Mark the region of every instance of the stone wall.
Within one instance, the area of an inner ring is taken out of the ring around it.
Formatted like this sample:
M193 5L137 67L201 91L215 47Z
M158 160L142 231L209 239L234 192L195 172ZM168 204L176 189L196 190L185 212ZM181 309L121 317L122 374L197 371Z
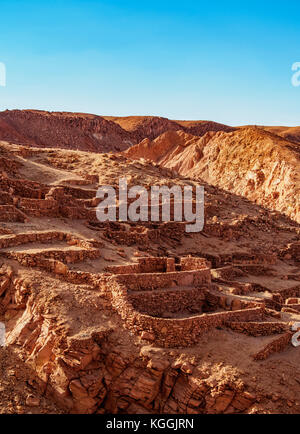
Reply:
M145 291L141 297L140 294L132 293L128 294L128 300L137 311L153 316L158 316L160 317L167 316L172 313L188 311L191 313L201 313L203 305L205 301L205 293L204 288L183 288L181 289L154 291Z
M96 190L90 190L77 188L73 187L65 186L61 186L63 189L65 195L68 195L76 199L91 199L95 198L96 194Z
M62 241L66 239L66 234L62 232L56 231L51 231L47 232L31 232L2 236L0 239L0 249L16 246L29 243L33 243L37 242L42 243L48 243L54 240L58 241Z
M139 272L142 273L150 273L154 272L159 273L170 271L175 271L175 262L174 258L160 257L147 257L143 258L139 258L137 259L139 266Z
M129 246L136 244L142 246L146 246L150 243L158 243L163 239L169 239L180 243L185 231L185 223L181 222L174 222L164 222L160 224L150 223L146 223L142 225L137 224L132 226L128 229L124 225L117 223L112 224L109 222L103 224L105 231L106 238L113 239L118 244L123 244Z
M31 243L49 243L53 241L66 241L70 245L76 245L80 247L85 248L99 247L102 243L93 239L85 240L79 239L70 234L64 232L56 231L49 231L45 232L30 232L15 234L10 234L0 237L0 249Z
M23 265L33 267L37 267L51 271L59 270L67 266L61 262L72 263L85 260L83 259L96 259L100 257L100 252L98 248L103 243L93 239L84 240L75 238L75 237L69 234L57 231L51 231L49 232L41 232L14 234L10 234L0 237L0 249L5 249L26 244L35 243L48 244L54 242L60 242L65 241L67 246L76 246L76 248L67 248L63 250L55 248L33 253L12 251L4 251L0 252L0 256L16 260ZM60 263L60 266L55 266L56 261ZM62 274L60 271L58 274Z
M114 274L135 274L140 272L140 269L139 264L130 264L126 265L119 265L109 266L105 267L105 271Z
M232 311L207 314L181 319L175 319L157 318L138 312L128 300L128 294L126 286L118 281L120 276L113 276L108 278L105 285L110 296L113 308L119 313L124 322L125 326L145 339L163 347L181 347L190 346L196 344L202 334L213 328L224 326L227 321L251 321L262 320L265 312L264 307Z
M116 278L120 284L124 284L131 291L146 291L179 286L198 286L209 285L211 282L210 268L206 268L206 269L190 271L162 273L151 273L129 274L116 275Z
M114 274L120 274L143 273L152 273L154 272L159 273L175 271L175 259L166 257L143 257L137 259L137 264L132 264L116 266L110 266L106 267L106 271L110 272Z
M274 340L253 356L254 360L264 360L268 358L271 354L283 351L287 346L291 345L291 340L294 333L295 332L286 332L286 333Z
M60 213L59 212L59 206L57 201L48 199L35 199L23 198L19 200L19 205L23 212L30 216L37 217L59 217Z
M276 322L261 322L257 323L249 322L229 322L225 324L230 328L236 332L244 333L253 336L259 336L270 335L276 333L282 333L288 331L288 326L286 323Z
M11 222L18 222L23 223L25 220L26 216L18 210L15 206L11 205L0 205L0 221Z
M287 260L292 259L297 260L295 261L300 261L300 243L299 241L297 242L288 244L288 246L280 251L280 256Z
M0 190L0 204L3 205L8 205L13 204L13 196L7 192L3 191Z
M65 250L67 251L53 249L35 253L11 252L1 252L0 255L11 259L17 260L21 264L25 266L34 267L39 267L43 268L44 263L45 265L44 259L52 259L68 263L73 263L82 261L86 259L96 259L100 257L100 252L98 249L80 250Z
M9 203L13 203L24 213L29 216L36 217L42 217L46 216L51 217L63 217L81 219L90 219L93 221L97 221L95 209L87 209L87 207L91 207L96 194L96 190L89 190L66 186L63 185L54 187L44 185L39 183L21 179L14 179L2 176L0 179L0 203L2 198L2 203L6 197L5 206ZM6 212L0 210L0 218L4 221L18 221Z
M182 257L180 261L180 271L197 270L206 268L210 268L211 266L210 262L205 259L206 258L190 257Z
M285 299L287 299L291 297L300 297L300 285L297 285L293 287L280 290L280 292L281 302L283 303ZM275 295L274 293L273 298ZM275 297L274 300L276 301Z

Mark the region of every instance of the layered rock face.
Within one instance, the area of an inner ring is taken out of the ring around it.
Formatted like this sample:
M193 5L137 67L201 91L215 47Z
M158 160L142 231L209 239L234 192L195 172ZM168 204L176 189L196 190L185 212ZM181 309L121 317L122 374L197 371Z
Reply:
M200 138L186 134L180 131L164 133L153 141L146 139L127 150L125 154L133 159L144 158L153 161L162 166L173 170L177 173L196 180L204 180L209 183L246 197L252 201L273 210L283 213L300 223L300 175L299 171L300 159L297 145L291 143L273 134L254 127L246 127L233 132L209 132Z

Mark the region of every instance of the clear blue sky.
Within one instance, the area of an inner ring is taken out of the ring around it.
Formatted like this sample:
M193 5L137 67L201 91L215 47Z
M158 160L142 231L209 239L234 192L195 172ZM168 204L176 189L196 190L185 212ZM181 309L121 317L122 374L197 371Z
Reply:
M180 0L165 1L151 0L147 1L45 0L0 0L0 61L7 65L7 87L0 87L0 109L29 108L86 112L107 115L157 115L177 119L209 119L233 125L246 124L300 125L300 87L291 86L292 64L300 60L300 1L254 0L200 1Z

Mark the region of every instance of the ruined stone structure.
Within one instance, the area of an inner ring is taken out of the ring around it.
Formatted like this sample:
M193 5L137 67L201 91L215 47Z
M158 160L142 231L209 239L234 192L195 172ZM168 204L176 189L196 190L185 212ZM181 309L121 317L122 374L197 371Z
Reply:
M229 368L243 356L243 372L258 372L263 361L270 362L264 368L267 372L273 361L274 354L289 357L293 348L291 344L292 326L300 312L299 227L259 209L252 212L252 205L235 199L237 210L246 209L245 215L232 216L233 205L219 217L217 204L226 198L225 193L208 190L205 227L202 233L194 235L185 233L185 222L99 222L96 218L96 192L101 177L80 167L74 175L70 167L76 157L67 153L40 153L35 150L17 147L12 160L2 156L3 171L0 180L0 316L6 327L6 346L15 350L24 364L32 370L32 393L56 403L62 411L76 413L235 413L250 412L268 399L263 392L257 392L249 377L242 383L239 376ZM49 183L26 178L21 170L27 159L33 164L42 165L47 157ZM117 177L122 160L116 155L106 157L105 164L115 168ZM152 177L158 169L146 166ZM140 169L141 177L145 177L145 166ZM277 234L279 241L274 244L273 233Z

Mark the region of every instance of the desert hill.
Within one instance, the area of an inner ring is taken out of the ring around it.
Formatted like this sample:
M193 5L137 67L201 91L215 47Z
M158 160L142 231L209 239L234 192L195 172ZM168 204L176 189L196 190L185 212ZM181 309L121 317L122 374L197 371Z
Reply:
M272 127L264 126L262 128L273 133L278 135L290 141L295 143L300 144L300 128L299 126L293 127L283 127L285 126L277 127L278 126Z
M207 131L232 131L232 127L208 121L175 121L160 117L152 116L132 116L126 117L98 116L90 114L61 112L50 112L34 110L7 110L0 113L0 139L28 146L51 147L96 152L111 152L122 151L146 138L152 140L166 131L175 131L180 130L200 136L204 135Z
M163 117L153 116L129 116L125 117L109 116L99 116L85 113L53 112L34 110L7 110L0 113L0 139L29 146L50 147L96 152L115 152L122 151L146 139L153 140L168 131L179 131L199 137L203 136L208 132L232 132L246 127L234 127L210 121L171 120ZM300 127L267 127L260 128L280 136L295 144L300 144Z
M127 117L105 117L105 119L111 120L117 123L125 130L134 134L136 140L140 141L145 138L153 140L161 134L168 131L174 131L181 130L187 133L202 137L207 131L233 131L234 128L220 123L209 121L188 121L170 120L166 118L153 116L129 116Z
M185 132L198 136L203 136L206 132L213 131L217 132L218 131L223 131L228 132L233 131L236 129L234 127L211 121L200 120L198 121L190 121L186 120L184 121L177 121L184 129Z
M236 127L237 129L251 127L255 127L265 131L267 131L285 139L291 142L292 143L299 145L300 143L300 127L298 126L293 127L283 126L271 126L251 125L246 125L242 126Z
M122 127L126 131L130 132L135 139L136 144L143 139L148 138L152 140L158 136L166 131L174 131L182 129L182 128L178 122L170 120L166 118L154 116L130 116L126 117L106 117L104 118L114 122Z
M300 158L297 146L286 140L274 134L255 127L244 127L232 132L208 132L201 138L186 134L180 131L164 133L152 142L146 139L125 151L125 155L133 159L144 158L153 161L162 166L173 170L177 173L196 180L202 180L248 198L253 201L267 207L281 212L300 222L300 177L299 170Z
M48 147L54 147L66 149L75 149L97 152L103 152L123 150L127 148L133 144L131 135L117 124L107 120L100 116L77 113L51 112L32 110L8 110L0 113L0 139L20 144L33 146Z

